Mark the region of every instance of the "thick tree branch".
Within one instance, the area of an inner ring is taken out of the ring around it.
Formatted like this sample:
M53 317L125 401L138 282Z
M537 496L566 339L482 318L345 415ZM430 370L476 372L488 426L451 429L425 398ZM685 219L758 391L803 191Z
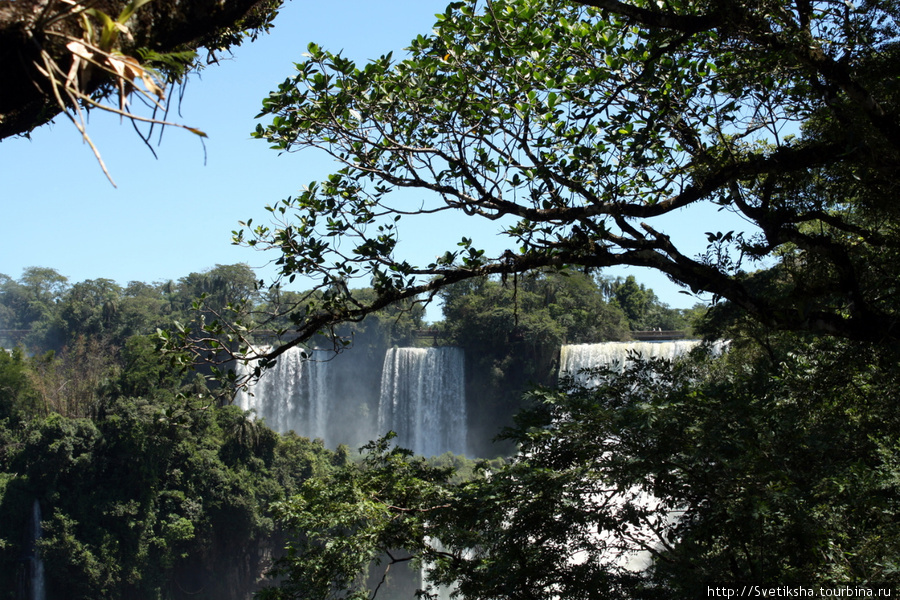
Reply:
M720 25L722 20L718 14L714 13L703 15L684 15L650 10L638 7L615 0L573 0L579 4L595 7L626 18L640 25L653 28L669 29L687 33L697 33L710 30Z
M24 134L49 121L62 111L53 93L53 85L40 70L43 54L67 71L74 57L62 38L77 39L84 35L81 8L88 7L116 17L128 3L124 0L99 0L81 3L77 11L69 4L56 0L45 0L38 2L0 2L0 63L3 67L4 80L0 90L0 139ZM280 0L156 0L139 9L128 22L129 36L122 36L122 47L116 49L131 57L137 48L145 48L161 54L204 47L211 52L223 50L238 43L244 34L251 35L265 28L280 4ZM103 92L116 80L113 75L95 69L90 77L81 81L81 91L88 96Z

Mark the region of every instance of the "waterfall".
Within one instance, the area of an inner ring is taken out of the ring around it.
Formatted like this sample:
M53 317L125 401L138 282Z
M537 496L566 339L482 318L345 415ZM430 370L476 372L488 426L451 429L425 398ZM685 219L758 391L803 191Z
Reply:
M596 383L589 375L581 372L582 370L602 366L623 370L630 354L638 354L643 358L657 358L674 359L687 353L702 342L695 340L680 340L676 341L652 342L609 342L593 344L565 345L561 348L559 373L561 377L567 376L582 384Z
M449 451L455 454L464 454L466 450L466 414L464 384L464 355L462 349L449 347L431 348L395 348L388 350L384 362L378 411L378 428L382 434L391 429L398 434L397 444L424 456L435 456Z
M239 391L234 402L244 410L254 410L259 418L263 418L268 426L279 432L295 431L300 436L322 439L329 447L328 424L328 407L331 384L330 362L326 359L333 358L333 353L322 351L306 351L296 348L291 348L277 358L276 365L268 370L261 379L249 386L247 391ZM250 374L255 365L238 363L236 370L238 377Z
M29 540L32 547L31 555L29 559L30 566L28 576L29 600L45 600L45 590L44 563L37 545L37 541L41 538L42 532L41 523L42 519L40 505L36 498L33 503L31 519L31 529L29 532Z
M437 600L451 600L452 594L456 589L456 585L446 586L433 584L429 579L429 574L433 567L432 563L424 561L420 566L419 575L419 582L422 590ZM425 539L426 545L430 546L436 550L442 551L445 549L438 539L427 537Z
M426 457L450 451L458 455L466 452L466 415L464 385L464 354L459 348L396 348L388 350L383 359L350 352L339 354L322 350L303 351L292 347L277 358L275 366L268 369L258 381L236 395L234 403L244 410L252 410L277 432L295 431L300 436L322 439L330 449L342 442L357 446L392 429L398 433L400 445ZM238 363L236 369L238 377L249 375L255 365L251 362L247 364Z
M566 345L561 348L559 375L569 377L579 383L589 386L597 384L599 380L582 370L606 366L621 372L631 357L674 359L689 352L702 342L695 340L679 340L659 342L610 342L594 344ZM652 554L645 545L653 546L656 533L669 527L678 517L678 510L666 511L659 510L648 524L631 523L623 531L625 538L615 533L592 528L592 535L609 542L618 547L630 545L630 551L623 554L608 554L603 560L608 563L633 572L642 572L653 564ZM590 500L599 504L624 506L628 504L654 510L662 505L657 498L635 486L630 489L617 491L613 496L599 495ZM725 342L717 342L712 350L718 354L725 348Z

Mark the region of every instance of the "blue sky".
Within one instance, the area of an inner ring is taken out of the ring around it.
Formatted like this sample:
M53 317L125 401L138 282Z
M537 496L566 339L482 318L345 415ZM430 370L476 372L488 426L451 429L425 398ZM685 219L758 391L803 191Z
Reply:
M428 32L447 0L344 0L321 3L292 1L286 2L271 34L235 50L233 56L193 77L186 90L178 121L207 132L206 155L198 137L173 127L166 130L155 159L128 125L111 115L92 112L89 130L119 188L111 187L75 128L65 118L34 131L30 139L10 139L0 142L0 197L5 225L0 240L0 272L17 279L28 266L52 267L75 282L104 276L124 284L132 280L151 282L173 279L220 264L243 262L259 268L262 278L273 271L264 267L274 256L231 245L231 232L240 220L266 221L265 206L295 193L310 181L323 179L336 168L328 158L311 151L279 156L262 141L250 138L263 97L293 72L293 63L300 61L310 41L332 50L343 49L346 56L361 62L393 50L396 57L415 35ZM400 241L409 258L440 255L465 234L503 251L496 224L476 224L464 217L448 220L442 216L441 222L411 233ZM703 250L704 231L725 230L728 224L710 208L675 216L667 231L676 239L687 233L695 252ZM685 307L694 303L661 275L646 271L630 271L672 306ZM431 309L428 318L439 318L438 310Z

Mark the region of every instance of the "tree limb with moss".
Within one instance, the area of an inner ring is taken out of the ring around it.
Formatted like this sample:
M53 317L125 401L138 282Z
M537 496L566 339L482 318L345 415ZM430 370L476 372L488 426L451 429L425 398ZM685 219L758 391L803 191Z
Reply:
M168 110L167 87L180 82L220 54L268 30L282 0L239 0L187 2L173 0L38 0L26 2L0 2L0 60L3 82L0 86L0 139L25 134L63 114L74 124L96 155L105 173L100 150L91 143L85 112L102 109L119 114L137 125L174 125L203 136L199 129L165 120ZM208 53L204 60L198 55L203 48ZM140 133L147 142L150 134Z

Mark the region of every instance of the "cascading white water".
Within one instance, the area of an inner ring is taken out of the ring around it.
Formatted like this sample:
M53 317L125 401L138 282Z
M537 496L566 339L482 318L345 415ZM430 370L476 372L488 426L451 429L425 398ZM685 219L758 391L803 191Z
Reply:
M688 353L702 342L695 340L679 340L656 342L610 342L594 344L566 345L561 348L559 377L568 377L576 382L590 387L599 383L591 374L582 371L588 369L606 366L621 372L631 357L675 359ZM645 571L652 563L652 553L645 547L655 545L653 541L660 531L665 530L677 517L677 513L661 511L650 517L650 522L642 524L632 524L624 528L623 532L626 537L616 540L614 532L592 530L593 536L610 542L616 548L630 547L630 551L606 557L609 563L634 572ZM640 489L636 487L629 489L616 491L612 497L606 495L595 497L589 501L607 506L628 504L654 510L660 505L659 499ZM714 350L720 352L725 345L719 342Z
M244 410L254 410L259 418L263 418L268 426L279 432L295 431L300 436L322 439L329 448L328 429L328 407L331 376L328 359L334 354L322 351L306 351L296 348L291 348L279 356L274 367L270 368L260 380L250 385L247 391L238 392L234 402ZM249 375L255 366L251 364L238 363L236 370L238 377Z
M42 533L41 524L42 519L40 505L36 498L33 503L32 514L32 531L29 533L35 545L31 562L30 583L30 600L45 600L45 582L44 563L39 550L36 544L41 537Z
M381 434L393 429L398 435L397 444L424 456L435 456L449 451L455 454L464 454L466 450L466 415L464 373L464 355L462 349L450 347L430 348L394 348L387 351L383 367L378 415L378 426Z
M420 568L419 577L421 589L437 600L451 600L452 594L455 589L456 585L448 586L438 585L434 584L429 581L429 574L433 566L432 564L423 563ZM441 551L445 549L438 539L437 540L426 536L425 543L435 549Z
M674 359L689 352L702 342L695 340L679 340L659 342L609 342L593 344L565 345L561 347L559 377L567 376L579 383L590 385L594 382L588 374L582 373L583 370L602 366L623 370L630 355L637 354L644 358L657 358Z

